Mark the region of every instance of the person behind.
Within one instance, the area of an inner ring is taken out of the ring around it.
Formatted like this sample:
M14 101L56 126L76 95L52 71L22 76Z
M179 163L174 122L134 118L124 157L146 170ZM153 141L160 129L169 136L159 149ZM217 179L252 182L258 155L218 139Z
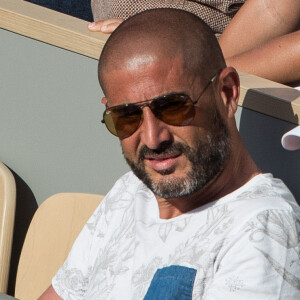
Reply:
M300 86L300 0L288 0L284 1L280 0L247 0L242 6L242 3L231 3L221 0L214 3L220 5L222 3L232 9L237 4L239 9L235 13L230 16L232 17L221 30L215 32L222 33L219 41L228 66L230 65L241 71L282 83L288 84L292 86ZM115 18L120 15L103 15L103 20L96 22L90 23L88 28L92 31L100 31L106 33L111 33L119 24L123 22L123 18ZM101 9L98 5L99 0L92 0L94 20L99 20L98 16ZM203 19L214 29L213 25L209 22L215 18L208 19ZM195 1L193 5L198 5ZM153 4L150 1L148 5ZM204 9L203 14L206 14Z
M120 178L93 214L76 240L66 261L52 280L52 284L39 299L201 299L206 300L231 299L299 299L300 285L299 239L300 223L300 209L292 195L281 180L273 178L271 174L262 174L248 153L237 130L235 119L239 94L239 77L234 68L226 66L220 47L212 31L199 17L185 11L173 9L157 9L146 11L127 19L112 33L104 47L99 62L99 79L104 95L102 101L105 106L103 121L111 133L119 138L125 159L132 170Z
M93 15L95 21L108 20L104 22L109 25L108 31L113 26L117 25L125 19L138 13L149 9L160 8L173 8L182 9L193 13L198 16L208 24L217 36L221 34L234 16L244 3L247 0L169 0L133 0L91 0L91 4ZM106 29L102 28L102 30L107 31Z

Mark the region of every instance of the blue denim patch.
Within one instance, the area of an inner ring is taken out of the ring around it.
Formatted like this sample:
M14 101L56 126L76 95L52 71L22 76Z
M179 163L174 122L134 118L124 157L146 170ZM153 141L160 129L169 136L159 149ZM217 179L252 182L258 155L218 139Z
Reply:
M190 268L182 266L173 265L157 270L152 280L144 300L192 300L192 295L194 282L197 270Z

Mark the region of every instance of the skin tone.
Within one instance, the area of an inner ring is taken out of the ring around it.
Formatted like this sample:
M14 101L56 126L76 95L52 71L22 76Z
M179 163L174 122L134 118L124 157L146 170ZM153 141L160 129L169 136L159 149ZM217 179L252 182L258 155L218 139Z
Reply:
M246 2L239 11L224 31L220 39L222 46L222 50L225 57L231 57L260 46L274 39L298 30L300 25L300 8L299 1L295 0L288 0L284 1L276 0L247 0ZM238 39L238 43L232 43Z
M246 151L241 141L235 125L234 115L236 111L239 92L239 83L237 74L233 68L226 68L221 73L217 81L204 94L199 104L194 121L190 125L181 127L168 125L156 118L148 107L143 108L144 121L138 130L131 136L120 141L125 156L136 163L139 151L144 144L151 149L156 149L164 142L182 142L195 149L195 142L206 137L211 125L211 116L216 103L230 133L231 141L235 146L234 150L222 173L217 176L202 189L190 195L178 198L166 199L156 196L159 206L160 218L166 219L173 218L209 202L217 199L233 191L258 173L257 169ZM119 69L108 73L106 80L108 82L109 98L104 97L102 102L111 106L154 98L172 92L185 92L194 100L206 84L202 80L192 75L188 76L182 68L182 62L180 57L170 60L166 58L152 57L153 63L142 66L138 66L130 71L126 67L126 63ZM145 167L152 180L157 181L161 180L164 175L159 174L158 171L172 167L175 171L168 175L172 178L184 177L191 167L190 163L184 155L178 154L156 158L150 157L145 159ZM118 77L118 81L113 80Z
M298 0L288 0L284 1L278 0L247 0L239 11L224 31L219 40L227 64L233 66L239 70L275 81L283 83L288 83L293 81L300 80L300 5Z
M300 83L300 29L298 31L279 37L249 51L227 58L226 61L229 65L236 66L242 71L251 74L277 82L289 84L298 81L298 86ZM252 63L248 64L250 60Z
M219 41L227 64L241 71L282 83L289 83L300 79L300 9L299 0L247 0L222 34ZM90 23L88 27L90 31L97 31L105 33L112 33L123 21L123 19L108 19L97 22Z

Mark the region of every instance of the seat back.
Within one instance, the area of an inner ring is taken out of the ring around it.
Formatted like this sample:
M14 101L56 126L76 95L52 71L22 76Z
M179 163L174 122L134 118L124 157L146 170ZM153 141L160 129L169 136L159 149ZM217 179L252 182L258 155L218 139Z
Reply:
M30 224L21 253L17 274L15 296L23 300L28 300L37 299L51 283L51 280L68 255L74 241L86 222L103 198L103 196L99 195L75 193L60 193L52 196L44 201L37 210Z
M1 161L0 163L0 292L6 293L8 281L10 262L13 234L15 214L16 198L16 186L13 174L10 171Z

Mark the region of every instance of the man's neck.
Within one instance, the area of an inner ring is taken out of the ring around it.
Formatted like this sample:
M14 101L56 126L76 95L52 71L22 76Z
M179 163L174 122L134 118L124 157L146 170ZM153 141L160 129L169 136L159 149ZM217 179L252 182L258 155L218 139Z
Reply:
M166 199L155 196L158 202L161 219L170 219L178 216L209 203L217 200L233 192L245 184L255 176L261 173L248 153L245 148L238 153L236 153L230 157L223 170L218 174L201 189L189 195L177 198Z

